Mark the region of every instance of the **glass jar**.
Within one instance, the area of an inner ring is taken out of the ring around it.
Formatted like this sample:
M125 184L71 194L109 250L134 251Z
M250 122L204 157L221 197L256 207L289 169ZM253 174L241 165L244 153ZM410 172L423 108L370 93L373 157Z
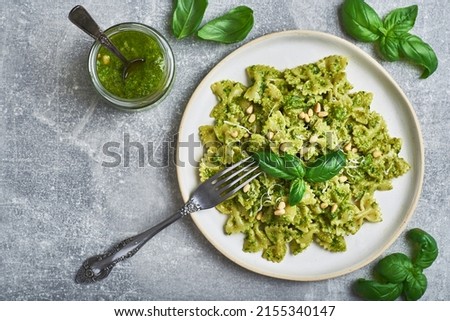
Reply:
M131 111L135 111L153 107L163 100L170 90L174 79L175 69L174 55L166 39L157 31L151 27L140 23L129 22L115 25L103 31L121 51L121 47L127 49L128 44L126 38L123 44L119 45L113 40L121 36L125 36L125 32L133 31L135 35L142 36L153 44L159 48L157 61L150 61L155 54L150 52L144 57L132 57L122 52L128 59L145 58L145 62L141 65L136 66L136 70L139 68L158 68L158 76L156 83L152 74L148 75L149 69L146 74L141 73L142 79L129 80L139 71L130 70L129 75L124 81L120 77L123 65L118 63L118 60L114 62L115 69L112 70L113 63L106 69L102 71L99 69L102 64L108 65L112 59L117 59L114 55L105 48L97 40L92 46L89 54L88 63L88 68L91 78L94 87L101 96L112 105L122 110ZM140 91L138 97L125 97L130 93L131 85L146 85L146 81L148 85L146 89ZM146 49L139 43L137 49L142 51ZM121 90L120 86L124 86L123 93L118 94L117 88ZM108 83L108 77L114 78L113 76L120 79L113 79ZM100 55L106 50L109 54ZM139 52L140 56L144 53ZM136 33L136 32L144 34L142 35ZM117 87L109 87L112 85Z

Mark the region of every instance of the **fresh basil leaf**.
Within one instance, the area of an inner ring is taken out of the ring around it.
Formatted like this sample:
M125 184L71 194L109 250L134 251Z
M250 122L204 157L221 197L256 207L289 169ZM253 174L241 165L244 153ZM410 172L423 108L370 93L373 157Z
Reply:
M404 287L403 292L407 301L415 301L421 298L425 292L427 288L427 279L420 269L413 269L413 272L409 274L404 283Z
M340 149L322 156L317 159L311 164L306 166L304 179L309 182L323 182L328 180L337 175L346 164L346 156Z
M416 36L411 34L407 34L401 38L400 47L402 55L414 63L421 65L425 69L422 74L420 78L426 78L430 76L437 68L438 64L438 60L436 55L431 46L426 43Z
M364 299L374 301L392 301L397 299L401 295L403 288L402 283L381 283L373 280L359 279L354 283L353 290L358 296Z
M408 239L409 239L415 243L415 252L412 260L415 265L423 269L428 268L434 262L438 255L438 248L437 244L435 240L431 235L424 231L418 228L415 228L408 231L407 235Z
M383 23L384 27L388 32L394 36L399 36L406 33L411 30L415 23L416 18L418 13L418 5L413 5L408 7L400 8L395 9L388 14L384 19Z
M402 253L394 253L385 257L379 261L374 270L388 282L393 283L400 283L404 281L408 276L413 268L413 265L409 257Z
M233 43L241 41L246 37L253 27L254 23L253 10L246 6L238 6L227 13L207 23L198 31L197 36L205 40L210 40L225 43Z
M289 197L289 206L293 206L299 203L303 197L306 189L306 185L302 178L297 178L291 183Z
M192 34L197 31L201 23L208 4L208 0L177 0L175 8L173 14L172 26L172 30L176 38L181 39Z
M285 162L283 158L277 155L269 150L270 151L262 151L254 154L253 157L257 162L261 170L265 172L271 176L276 178L280 178L290 180L297 178L295 175L292 175L292 172L288 172L285 167Z
M383 24L381 19L374 9L362 0L345 0L341 9L341 22L346 32L355 39L365 42L374 42L379 38L380 34L379 29Z
M388 35L389 36L382 36L379 41L379 50L381 54L386 60L391 61L396 61L401 59L400 52L400 40L396 37Z
M301 178L305 175L305 169L303 164L301 160L297 157L293 155L288 154L284 154L286 155L281 156L284 162L285 171L293 176Z

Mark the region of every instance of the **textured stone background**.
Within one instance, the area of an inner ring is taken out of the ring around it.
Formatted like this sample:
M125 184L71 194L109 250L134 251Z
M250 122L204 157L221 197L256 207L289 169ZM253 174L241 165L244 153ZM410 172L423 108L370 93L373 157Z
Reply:
M103 27L126 21L139 21L156 27L167 37L176 55L177 78L170 96L158 108L140 113L126 113L114 110L101 101L91 86L85 65L92 40L70 23L66 16L76 1L1 0L0 43L1 49L0 72L1 167L0 188L0 300L315 300L354 300L350 287L352 280L370 275L372 264L347 276L320 282L291 282L261 276L241 268L224 257L208 243L188 217L156 236L135 258L119 265L106 281L88 286L78 286L73 281L74 273L86 257L99 253L114 243L159 221L182 205L174 165L164 168L140 167L132 157L130 167L105 168L101 166L103 144L108 141L123 142L123 133L129 133L131 140L161 146L161 142L173 139L190 95L201 80L216 63L242 44L224 45L199 41L193 38L177 41L170 32L172 1L108 1L86 0L82 2ZM449 73L450 1L399 0L390 2L368 1L382 16L395 7L419 4L419 13L414 32L431 44L439 57L439 69L427 80L419 80L420 70L406 63L381 63L399 84L412 102L422 126L426 160L423 192L416 211L407 228L422 227L434 235L441 246L441 254L433 266L426 271L429 286L423 300L450 300L449 259L450 151L450 77ZM290 29L309 29L323 31L351 40L341 30L337 16L340 0L293 1L230 0L222 1L211 0L205 19L210 19L237 5L245 4L255 9L256 25L244 43L267 33ZM409 247L402 235L387 252L408 251ZM376 57L372 45L357 43L364 50ZM160 148L155 155L164 156Z

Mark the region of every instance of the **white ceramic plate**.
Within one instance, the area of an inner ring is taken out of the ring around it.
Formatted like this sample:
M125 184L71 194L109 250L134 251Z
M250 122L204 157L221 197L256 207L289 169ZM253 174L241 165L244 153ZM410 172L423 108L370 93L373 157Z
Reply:
M203 151L199 146L198 126L213 123L208 114L217 102L210 89L211 84L220 80L229 79L248 84L245 72L247 66L255 64L264 64L273 66L279 69L291 68L301 64L310 63L329 55L337 54L348 57L347 77L354 86L354 90L364 90L374 93L372 109L378 111L385 118L391 135L403 139L401 155L412 165L412 170L405 175L395 180L393 190L375 193L382 211L384 221L375 224L367 223L353 236L346 237L348 251L341 253L331 253L314 244L298 255L287 254L286 258L280 263L272 263L262 258L260 253L246 253L242 251L243 235L225 235L223 227L227 217L214 209L192 214L195 223L207 239L224 255L241 266L257 273L278 278L301 281L326 279L349 273L369 263L383 253L396 239L405 227L415 208L421 191L424 167L423 146L419 127L414 110L403 92L391 77L376 61L353 44L334 36L320 32L295 30L270 34L252 41L233 52L214 67L198 86L186 107L179 131L178 152L179 165L177 171L180 189L185 202L199 183L198 170L192 160L199 161Z

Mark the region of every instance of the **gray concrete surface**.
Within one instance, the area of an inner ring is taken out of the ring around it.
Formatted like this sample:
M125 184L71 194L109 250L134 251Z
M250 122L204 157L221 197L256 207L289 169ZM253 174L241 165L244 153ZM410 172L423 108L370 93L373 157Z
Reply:
M139 167L133 154L129 167L108 168L101 165L104 158L101 147L108 141L123 142L124 132L134 141L162 146L162 141L171 141L177 132L184 108L193 90L212 67L233 50L252 39L272 32L291 29L309 29L327 32L352 41L379 61L400 85L414 106L422 127L426 159L423 191L416 211L407 228L423 227L437 238L441 252L435 264L426 271L429 287L423 300L450 300L449 259L450 151L450 41L450 2L444 0L390 1L388 5L377 1L368 1L382 16L395 7L419 4L419 13L414 31L434 48L439 58L439 69L430 79L420 80L420 69L403 62L383 62L377 57L372 45L354 41L344 34L339 24L337 12L342 0L280 1L241 0L210 1L205 21L241 4L254 8L256 23L248 38L240 44L222 45L191 38L180 41L174 38L170 30L172 1L108 1L86 0L82 2L103 27L126 21L137 21L153 25L167 37L176 55L177 78L170 96L157 108L139 113L120 112L106 105L93 90L85 66L91 39L70 23L66 16L77 1L1 0L0 63L0 156L1 160L0 195L0 300L355 300L349 288L354 279L371 275L372 264L340 278L317 282L294 282L269 278L243 269L220 254L200 233L190 218L184 219L161 233L134 258L117 266L109 278L101 283L85 286L76 285L73 280L75 272L86 257L99 253L114 243L155 223L182 205L174 164L167 167ZM410 250L403 234L385 253ZM161 148L154 152L161 159L165 155ZM169 157L174 157L175 150L169 149Z

